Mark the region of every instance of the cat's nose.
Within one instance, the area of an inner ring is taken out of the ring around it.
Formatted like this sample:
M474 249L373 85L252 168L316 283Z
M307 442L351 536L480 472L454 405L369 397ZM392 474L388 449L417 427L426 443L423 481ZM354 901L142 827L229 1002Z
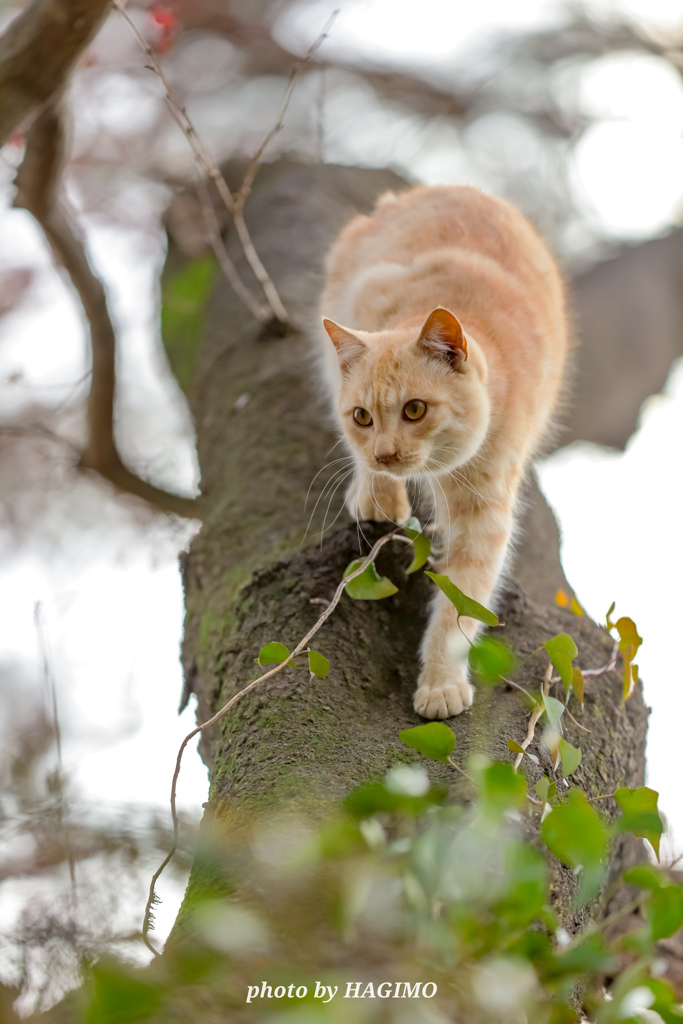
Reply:
M375 457L377 461L382 464L388 464L399 459L399 454L397 450L393 448L385 448L375 450Z

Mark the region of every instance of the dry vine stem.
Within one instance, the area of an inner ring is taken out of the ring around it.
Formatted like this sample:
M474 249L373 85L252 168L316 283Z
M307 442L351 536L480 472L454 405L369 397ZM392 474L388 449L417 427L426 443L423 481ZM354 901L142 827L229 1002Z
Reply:
M535 728L536 724L546 709L542 705L535 708L530 719L527 734L524 741L520 744L525 751L534 738ZM548 696L550 687L553 664L549 662L548 668L546 670L542 686L542 692L544 696ZM514 771L516 772L523 758L523 753L519 753L514 764Z
M381 548L398 534L401 529L400 525L378 540L356 570L343 578L338 585L333 597L316 622L287 658L260 676L230 698L224 706L211 718L193 729L183 740L178 752L172 782L170 801L173 825L173 842L170 850L152 878L142 926L142 938L146 945L155 956L160 956L159 952L149 940L148 934L152 924L152 907L158 902L155 890L156 882L175 854L178 846L179 825L176 807L176 790L183 754L187 745L194 737L220 720L242 697L290 664L305 648L308 643L320 629L336 607L348 583L362 574L373 561Z
M154 52L126 11L122 0L112 0L113 5L128 25L150 61L149 67L158 77L164 89L166 102L172 116L190 143L195 159L204 172L213 182L227 210L232 217L236 232L248 263L262 288L273 317L282 324L288 324L289 317L275 286L262 263L257 253L243 217L243 207L248 191L238 204L214 159L196 130L184 106L179 103ZM251 312L263 323L269 318L253 298L246 303ZM229 258L226 251L220 260L222 268ZM230 271L229 282L233 285L233 277L237 272L233 266L234 275ZM243 288L236 292L244 302Z

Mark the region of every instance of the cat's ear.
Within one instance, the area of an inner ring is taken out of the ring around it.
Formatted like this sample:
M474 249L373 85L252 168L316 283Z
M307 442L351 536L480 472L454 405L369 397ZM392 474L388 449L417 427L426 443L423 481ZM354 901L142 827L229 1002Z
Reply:
M327 318L323 318L322 322L325 329L336 349L342 370L348 369L355 361L367 351L367 345L352 332Z
M433 310L423 325L417 344L429 355L448 360L452 367L457 370L467 360L467 344L462 327L457 317L445 308L439 307Z

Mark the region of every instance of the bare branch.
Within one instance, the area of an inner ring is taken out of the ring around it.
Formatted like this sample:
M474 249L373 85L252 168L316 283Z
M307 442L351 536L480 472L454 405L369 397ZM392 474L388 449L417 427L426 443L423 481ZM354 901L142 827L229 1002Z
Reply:
M263 154L272 140L284 128L284 121L299 78L322 44L327 39L332 26L339 13L338 9L333 11L319 36L315 40L303 58L296 63L292 69L287 87L285 91L276 123L262 142L252 160L245 174L239 190L235 197L235 206L237 210L241 210L251 191L255 177L262 163Z
M109 7L109 0L34 0L10 24L0 40L0 147L29 118L39 113L44 106L63 90L79 57L105 20Z
M72 222L69 211L56 192L64 159L64 135L60 101L43 109L28 132L24 159L17 175L17 191L15 206L28 210L40 224L52 248L56 261L64 266L82 303L89 326L92 354L92 373L88 404L89 442L79 459L79 468L94 470L120 490L137 495L160 509L191 518L200 518L198 500L167 492L141 479L124 465L117 450L114 434L114 410L116 337L108 309L103 285L90 266L83 241Z
M159 79L164 89L166 101L169 111L189 142L198 165L214 184L227 210L233 219L236 231L247 261L263 290L274 318L282 324L288 323L289 317L276 288L257 254L242 214L242 210L237 208L235 199L210 152L198 134L185 108L176 97L155 54L125 10L122 0L112 0L113 5L126 22L150 61L149 67Z
M207 239L212 248L224 275L236 294L252 313L256 319L263 323L267 323L271 315L269 310L260 305L252 294L242 281L228 253L222 238L220 226L208 189L205 178L199 174L197 190L202 209Z

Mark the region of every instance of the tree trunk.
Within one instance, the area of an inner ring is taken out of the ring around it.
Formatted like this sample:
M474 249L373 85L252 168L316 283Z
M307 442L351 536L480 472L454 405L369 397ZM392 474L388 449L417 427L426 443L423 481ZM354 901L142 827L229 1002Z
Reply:
M202 722L257 674L254 660L263 644L276 639L292 649L316 620L348 565L359 553L359 533L344 513L319 544L327 498L323 496L307 535L307 519L330 475L316 472L339 453L320 390L311 341L325 252L342 225L358 211L369 211L381 191L406 185L391 172L338 167L280 164L262 169L246 209L255 246L272 276L296 326L285 338L263 334L221 279L206 308L204 331L186 392L195 418L207 515L184 563L186 617L183 656L187 687L197 694ZM420 759L399 741L399 731L420 722L411 705L418 669L417 654L433 584L421 573L405 576L410 549L391 543L382 549L377 567L398 585L398 594L379 602L355 602L346 595L312 645L332 662L329 678L310 680L307 670L288 668L248 695L201 742L201 752L210 768L211 786L207 831L250 811L266 814L287 804L302 815L325 816L326 808L359 783L381 777L391 765ZM533 481L528 482L516 561L499 605L500 633L523 658L558 631L570 632L579 647L578 665L590 669L608 663L613 643L594 622L554 605L558 586L571 593L560 566L556 523ZM646 717L640 686L624 707L621 702L621 673L614 671L586 683L585 710L573 712L592 732L583 732L565 715L565 737L584 752L576 780L590 796L643 784ZM478 691L473 708L450 722L457 739L456 756L463 765L474 751L508 761L507 738L524 739L528 716L518 691L501 686ZM192 871L185 906L220 881L203 865ZM529 690L539 690L545 657L538 654L514 678ZM571 928L581 926L567 899L574 875L561 871L558 904ZM540 758L541 768L526 761L532 782L552 766L538 734L530 750ZM459 781L448 765L429 761L429 775L454 787ZM385 526L365 524L362 532L371 542L387 530ZM342 500L341 488L331 501L328 523L336 516ZM167 273L182 266L183 257L172 249ZM182 911L175 935L183 932Z

